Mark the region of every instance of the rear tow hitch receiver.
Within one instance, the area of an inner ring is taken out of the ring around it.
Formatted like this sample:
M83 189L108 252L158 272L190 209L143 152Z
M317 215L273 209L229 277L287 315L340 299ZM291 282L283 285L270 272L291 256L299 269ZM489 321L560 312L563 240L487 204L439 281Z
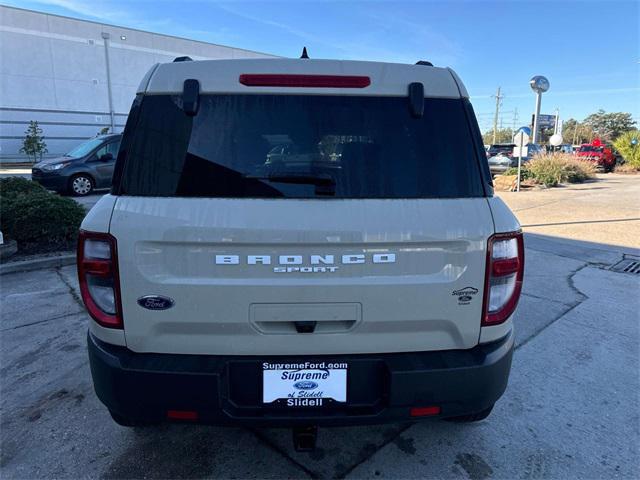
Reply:
M297 452L309 452L315 450L316 446L317 436L317 426L307 426L303 427L297 427L292 430L294 447Z

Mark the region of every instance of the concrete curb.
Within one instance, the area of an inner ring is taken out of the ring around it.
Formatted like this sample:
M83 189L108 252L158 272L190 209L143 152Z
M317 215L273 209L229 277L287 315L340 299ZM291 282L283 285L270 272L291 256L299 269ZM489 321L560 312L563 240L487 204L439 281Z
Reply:
M22 272L50 268L54 268L76 264L76 254L68 254L57 256L21 261L11 262L0 265L0 275L18 272Z

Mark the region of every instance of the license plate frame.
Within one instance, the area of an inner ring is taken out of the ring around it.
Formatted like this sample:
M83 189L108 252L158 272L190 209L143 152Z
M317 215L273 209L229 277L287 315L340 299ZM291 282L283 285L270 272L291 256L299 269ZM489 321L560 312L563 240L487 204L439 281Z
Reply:
M346 405L347 401L348 371L350 366L345 362L312 362L308 361L290 362L265 362L262 366L262 405L267 406L304 407L321 407L331 405Z

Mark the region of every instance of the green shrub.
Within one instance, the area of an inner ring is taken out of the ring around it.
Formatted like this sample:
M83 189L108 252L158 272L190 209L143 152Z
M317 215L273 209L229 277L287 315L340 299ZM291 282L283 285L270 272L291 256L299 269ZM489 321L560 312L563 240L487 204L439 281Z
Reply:
M9 198L14 198L18 195L22 194L47 192L40 184L21 177L10 177L6 178L0 179L0 197L3 201Z
M532 175L526 164L522 164L520 173L521 181L526 180L532 178ZM503 174L504 175L515 175L517 176L518 171L518 167L510 167L510 168L506 170Z
M624 133L615 140L614 145L616 149L623 157L626 163L627 164L640 170L640 132L636 130ZM631 142L635 141L635 145Z
M596 167L594 163L577 159L571 155L560 153L553 153L546 155L541 155L528 162L527 169L531 177L535 182L550 187L566 182L573 183L579 183L594 177L596 171Z
M77 233L81 222L85 215L85 209L70 198L65 198L47 191L37 184L28 180L22 179L9 178L0 180L0 227L5 235L9 238L17 241L19 250L23 252L42 252L73 248L77 237Z
M530 161L528 167L534 180L539 183L549 187L556 186L565 179L563 164L547 156L538 156L538 157Z
M635 166L628 163L623 163L625 164L617 165L615 168L615 172L617 173L632 174L636 173L640 173L640 166Z
M581 160L570 156L564 160L564 168L566 175L566 181L570 183L580 183L594 177L597 170L596 164L593 162Z

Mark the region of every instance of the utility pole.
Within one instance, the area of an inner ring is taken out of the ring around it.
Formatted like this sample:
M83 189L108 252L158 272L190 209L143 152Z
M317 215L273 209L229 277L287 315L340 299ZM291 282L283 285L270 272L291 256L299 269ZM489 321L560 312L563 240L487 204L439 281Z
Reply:
M518 111L517 107L514 108L513 119L513 131L515 132L517 127L517 123L519 118Z
M495 144L496 142L497 130L498 125L499 109L500 109L501 101L503 97L501 94L501 87L498 87L497 92L495 96L496 100L496 104L494 120L493 129L493 142L491 143Z
M107 32L102 32L101 36L102 36L104 46L106 67L106 76L107 80L108 100L110 120L110 133L115 133L115 124L112 92L111 75L109 53L109 44L110 34Z

